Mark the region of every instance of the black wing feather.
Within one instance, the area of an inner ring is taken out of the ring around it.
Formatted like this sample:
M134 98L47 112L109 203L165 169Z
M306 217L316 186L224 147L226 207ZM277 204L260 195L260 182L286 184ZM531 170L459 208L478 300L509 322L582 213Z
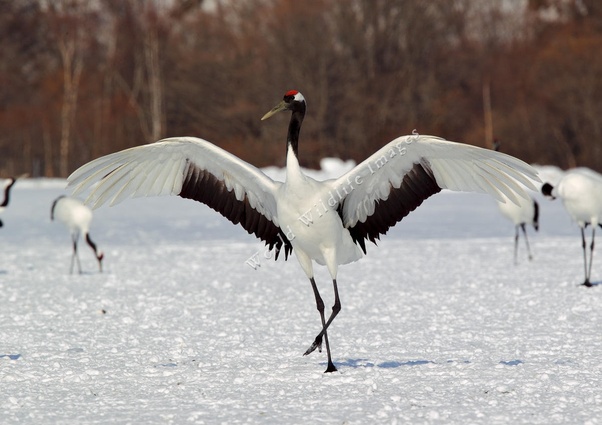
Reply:
M251 206L246 193L242 201L236 198L234 191L229 191L223 181L218 179L212 174L196 166L191 161L186 168L183 184L179 196L185 198L195 200L205 204L221 214L234 224L240 224L249 234L253 234L266 243L269 249L276 249L275 258L277 259L281 249L284 245L285 260L292 251L292 245L280 228Z
M415 165L404 177L399 188L392 187L387 199L377 201L374 213L363 222L359 221L348 229L354 242L366 253L365 241L369 240L374 243L392 227L420 205L427 198L441 191L428 164L424 162ZM338 210L342 218L344 200Z

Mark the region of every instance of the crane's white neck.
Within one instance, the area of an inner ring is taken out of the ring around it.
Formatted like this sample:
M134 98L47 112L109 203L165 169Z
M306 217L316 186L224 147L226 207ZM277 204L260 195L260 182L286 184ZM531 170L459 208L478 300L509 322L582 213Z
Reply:
M299 164L297 155L292 145L289 143L287 147L286 172L286 178L287 182L292 182L300 180L305 180L305 176L301 170L301 168Z

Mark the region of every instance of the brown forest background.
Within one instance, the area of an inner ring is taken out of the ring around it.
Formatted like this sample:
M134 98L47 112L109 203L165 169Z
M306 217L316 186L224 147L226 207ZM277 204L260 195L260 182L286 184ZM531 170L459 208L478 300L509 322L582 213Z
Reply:
M568 167L587 166L602 171L602 3L598 0L211 0L97 0L0 0L0 177L28 173L32 176L64 177L81 164L106 153L172 136L191 135L205 138L256 165L283 165L287 116L263 124L259 118L291 88L301 90L309 103L300 148L303 165L316 168L321 157L334 156L359 161L396 136L416 131L490 148L494 135L502 141L502 150L530 162Z

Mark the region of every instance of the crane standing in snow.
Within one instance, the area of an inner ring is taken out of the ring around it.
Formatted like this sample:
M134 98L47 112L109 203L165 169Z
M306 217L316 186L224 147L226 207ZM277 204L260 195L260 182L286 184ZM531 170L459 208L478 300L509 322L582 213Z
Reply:
M502 214L513 223L515 227L514 250L514 264L518 264L517 253L520 234L518 229L522 229L524 236L529 260L531 261L533 257L530 248L526 229L526 225L531 225L537 232L539 228L539 206L536 200L530 197L528 199L520 198L517 203L506 201L505 202L497 201L498 208ZM497 137L494 141L493 150L500 151L501 144Z
M86 201L95 207L105 203L116 204L127 198L141 196L176 195L204 203L264 241L270 249L275 248L275 259L283 248L285 259L293 250L312 287L322 326L306 355L325 344L328 361L326 372L337 371L332 360L327 330L341 309L337 280L338 266L358 260L366 250L365 240L374 242L427 198L443 189L488 193L500 200L505 197L514 202L526 195L521 184L534 188L530 179L538 180L535 170L520 160L497 152L416 134L395 139L338 179L317 181L304 174L299 165L299 134L306 110L306 100L299 91L291 90L285 94L284 99L261 119L266 119L281 111L291 111L286 144L286 182L274 181L258 169L226 151L204 140L191 137L177 137L107 155L82 166L69 177L69 184L77 194L95 185ZM314 279L313 262L326 266L332 279L334 302L330 316L326 321L323 302Z
M55 219L63 223L69 230L72 241L73 251L70 268L70 274L73 274L74 261L77 260L78 269L79 273L82 273L81 265L78 253L78 242L81 235L94 252L99 265L99 271L102 272L102 262L104 255L97 247L90 237L89 232L90 225L93 215L91 209L83 204L80 200L64 196L61 196L53 202L51 209L51 220Z
M542 193L547 196L553 199L557 197L561 199L565 208L571 217L578 225L581 231L585 278L582 284L587 287L593 286L591 278L596 226L602 227L602 176L592 170L585 168L577 168L567 172L557 184L555 187L546 182L542 187ZM590 248L590 257L588 262L587 258L585 229L588 225L592 225L592 234Z

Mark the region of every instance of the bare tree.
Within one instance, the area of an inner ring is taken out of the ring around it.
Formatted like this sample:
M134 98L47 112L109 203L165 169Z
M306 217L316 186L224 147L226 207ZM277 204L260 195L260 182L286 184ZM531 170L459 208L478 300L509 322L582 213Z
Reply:
M120 4L125 10L125 25L121 27L124 32L120 37L127 38L133 57L133 72L131 76L125 75L117 70L115 76L117 82L127 95L131 106L136 113L142 133L146 140L157 140L164 135L166 123L163 66L164 47L169 36L168 31L168 25L164 22L169 16L166 9L162 10L157 2L145 2L134 0L130 0Z
M76 110L79 86L81 75L83 68L83 61L81 57L78 53L81 48L81 42L78 37L76 28L73 34L63 33L58 42L58 46L61 56L63 67L63 101L61 117L60 161L60 174L67 177L69 170L69 155L71 140L71 132Z
M325 0L266 0L256 1L214 0L204 9L200 0L104 0L98 3L82 0L0 0L0 173L25 172L65 176L73 167L96 156L170 135L201 136L258 165L282 164L282 127L261 124L258 116L289 88L300 89L307 97L310 109L303 131L303 158L305 166L316 166L324 155L361 160L395 136L416 130L483 146L494 133L504 142L506 152L528 160L565 166L584 165L599 169L602 162L601 81L602 9L596 0L535 0L521 3L522 9L498 0L351 0L340 2Z
M84 67L84 55L89 41L87 31L91 31L87 2L78 0L61 0L49 3L47 16L52 39L56 45L62 68L62 100L60 116L61 130L59 146L59 174L64 177L69 174L70 161L75 115L76 115L80 84Z

